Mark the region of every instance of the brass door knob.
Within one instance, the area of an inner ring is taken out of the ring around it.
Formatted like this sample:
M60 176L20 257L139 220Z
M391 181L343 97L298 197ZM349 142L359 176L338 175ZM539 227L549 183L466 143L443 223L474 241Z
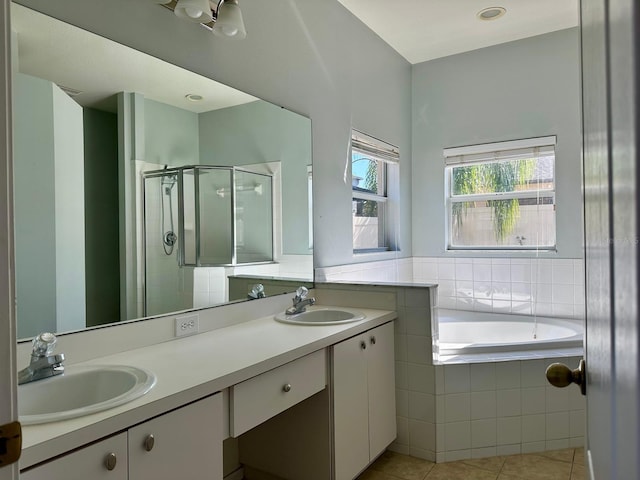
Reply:
M586 393L586 365L584 359L580 360L578 368L573 370L561 363L554 363L548 366L545 372L548 382L557 387L565 387L573 383L575 383L580 386L581 392L584 396Z

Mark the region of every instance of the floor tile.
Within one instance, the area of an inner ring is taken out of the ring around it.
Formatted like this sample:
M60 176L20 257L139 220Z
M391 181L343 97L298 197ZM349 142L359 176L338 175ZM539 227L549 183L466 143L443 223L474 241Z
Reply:
M570 480L584 480L587 478L586 475L586 471L585 467L576 463L574 463L572 469Z
M501 473L531 480L569 480L570 478L572 463L556 461L544 456L529 454L527 455L518 455L510 456L506 459Z
M462 462L466 464L480 469L487 470L492 472L499 473L501 470L507 457L503 456L497 456L493 457L489 457L477 459L473 459L463 460Z
M418 458L387 451L380 458L379 457L369 469L391 475L403 480L423 480L427 474L434 467L435 463Z
M455 462L436 464L431 471L425 478L425 480L497 480L497 472L492 472L471 466L461 461Z
M368 469L356 479L358 480L398 480L398 477L391 476L379 471Z
M536 453L535 455L542 456L553 460L571 463L573 462L574 458L575 449L571 448L566 449L551 451L545 451Z

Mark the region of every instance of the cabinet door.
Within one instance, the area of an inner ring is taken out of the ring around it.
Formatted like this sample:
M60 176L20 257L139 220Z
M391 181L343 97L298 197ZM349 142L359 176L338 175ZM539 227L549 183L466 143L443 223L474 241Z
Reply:
M127 480L127 433L122 433L98 442L24 472L20 474L19 480ZM110 471L107 466L107 458L111 455L115 456L110 459Z
M367 337L362 334L337 344L333 348L333 392L335 475L335 480L351 480L369 464L368 421L368 405L366 356L369 345L366 341Z
M396 437L395 373L394 340L394 332L393 321L365 333L366 341L368 342L367 357L368 362L367 369L369 400L369 434L370 458L372 459L379 455Z
M222 394L216 394L148 421L129 430L129 480L222 480Z

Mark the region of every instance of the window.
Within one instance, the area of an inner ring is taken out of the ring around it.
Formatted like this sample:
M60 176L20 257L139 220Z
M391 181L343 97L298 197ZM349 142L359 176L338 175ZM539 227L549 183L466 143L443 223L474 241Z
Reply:
M476 249L481 250L554 250L556 242L555 207L555 136L447 149L444 152L446 166L445 172L448 231L448 250Z
M391 169L396 168L399 160L399 152L398 148L369 136L353 130L352 134L351 155L352 193L353 248L355 253L362 253L389 250L392 246L390 239L392 228L390 222L390 214L388 190Z

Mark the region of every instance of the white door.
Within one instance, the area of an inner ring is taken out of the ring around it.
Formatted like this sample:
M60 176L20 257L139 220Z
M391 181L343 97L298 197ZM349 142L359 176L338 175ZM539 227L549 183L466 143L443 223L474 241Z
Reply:
M637 199L639 178L638 151L639 76L637 71L640 54L637 0L581 0L583 92L584 163L587 295L586 342L587 399L587 468L592 479L607 480L639 479L640 394L638 377L640 360L638 316L639 232Z
M0 325L0 426L8 424L17 420L15 349L16 335L15 327L13 263L14 259L13 250L12 199L11 182L7 180L12 178L10 163L12 153L11 142L11 54L9 0L2 0L0 7L0 113L0 183ZM0 480L17 480L18 476L17 463L0 467Z

